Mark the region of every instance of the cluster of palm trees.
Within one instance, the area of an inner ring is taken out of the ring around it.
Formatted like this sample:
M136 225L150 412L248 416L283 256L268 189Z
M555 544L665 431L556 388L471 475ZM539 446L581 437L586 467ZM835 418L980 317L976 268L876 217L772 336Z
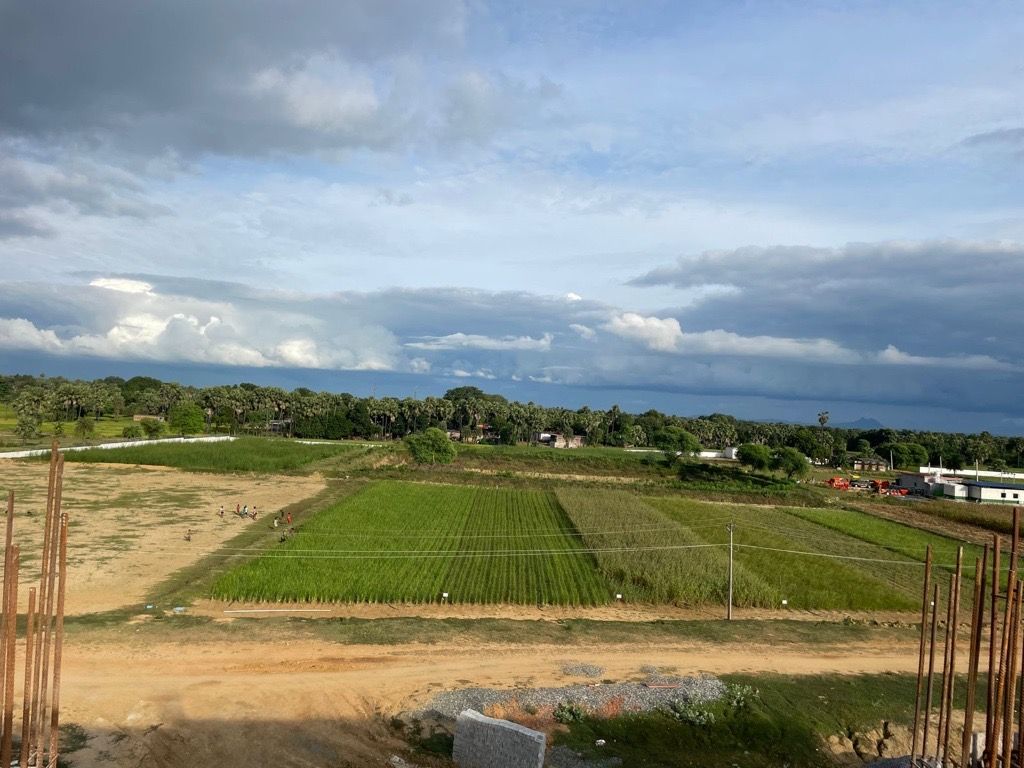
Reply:
M984 432L974 435L887 429L850 430L828 427L829 413L817 413L819 429L793 424L740 421L723 413L689 419L652 410L633 415L615 405L608 409L545 407L532 402L514 402L469 386L450 390L442 397L359 397L300 388L290 391L279 387L244 384L198 388L144 377L82 381L18 375L0 377L0 401L14 406L20 430L30 435L46 420L62 424L114 415L141 414L165 417L180 402L194 402L203 412L208 430L261 433L276 424L276 430L304 437L353 437L389 440L437 426L470 441L485 438L507 443L527 442L546 431L582 436L588 444L674 448L679 444L721 447L750 443L772 447L793 446L807 455L827 460L848 452L888 449L893 444L919 444L932 462L997 464L1024 465L1024 437L997 437ZM680 430L695 439L681 440Z

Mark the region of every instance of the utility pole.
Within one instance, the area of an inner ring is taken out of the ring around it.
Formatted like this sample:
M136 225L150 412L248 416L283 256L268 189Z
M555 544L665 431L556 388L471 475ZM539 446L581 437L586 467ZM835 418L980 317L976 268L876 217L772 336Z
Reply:
M732 620L733 596L733 554L734 550L733 545L734 524L730 523L727 527L729 534L729 555L728 578L728 591L727 614L727 620Z

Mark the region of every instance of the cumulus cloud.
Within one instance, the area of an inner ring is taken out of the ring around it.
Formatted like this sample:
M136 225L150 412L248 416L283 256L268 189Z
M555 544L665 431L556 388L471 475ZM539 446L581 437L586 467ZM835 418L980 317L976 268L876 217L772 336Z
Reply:
M578 323L572 323L568 326L585 340L593 340L597 335L594 329L584 324Z
M652 350L666 352L675 352L684 337L678 320L674 318L662 318L647 316L632 312L626 312L613 316L602 328L618 336L640 342Z
M124 278L95 278L89 284L90 286L102 288L125 293L148 294L152 293L152 285L143 281Z
M398 344L389 330L346 317L334 319L334 333L325 333L323 319L303 313L296 308L268 307L159 292L150 282L126 277L96 277L70 301L86 308L93 301L92 290L106 295L95 299L105 305L104 312L82 312L77 327L45 328L27 318L5 318L0 326L0 345L9 349L32 350L57 355L257 367L323 368L350 370L394 370L399 363ZM3 295L0 291L0 319L4 313Z

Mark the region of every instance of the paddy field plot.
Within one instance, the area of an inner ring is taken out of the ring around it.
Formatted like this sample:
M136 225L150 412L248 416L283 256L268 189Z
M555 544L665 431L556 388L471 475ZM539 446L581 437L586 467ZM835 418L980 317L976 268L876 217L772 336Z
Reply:
M599 574L596 563L551 492L407 483L387 481L372 485L320 513L290 539L269 552L222 575L214 584L213 595L223 599L277 601L438 602L446 591L450 602L486 603L596 605L612 599L608 582Z

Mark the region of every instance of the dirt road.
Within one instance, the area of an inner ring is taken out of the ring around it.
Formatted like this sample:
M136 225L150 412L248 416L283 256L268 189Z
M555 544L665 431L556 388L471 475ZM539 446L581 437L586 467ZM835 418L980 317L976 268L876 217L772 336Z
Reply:
M663 646L560 646L342 645L318 640L298 639L270 645L247 642L191 644L187 642L131 643L83 642L69 645L65 657L64 721L82 724L91 736L87 747L73 754L75 766L143 765L164 766L198 765L251 766L258 753L260 765L379 766L404 747L387 725L390 716L421 708L439 690L471 686L502 687L567 684L580 681L562 674L565 662L583 662L604 667L603 677L617 681L641 679L643 665L671 668L677 673L776 672L792 674L910 672L916 668L914 645L896 646L851 645L838 651L809 646L712 646L698 643Z

